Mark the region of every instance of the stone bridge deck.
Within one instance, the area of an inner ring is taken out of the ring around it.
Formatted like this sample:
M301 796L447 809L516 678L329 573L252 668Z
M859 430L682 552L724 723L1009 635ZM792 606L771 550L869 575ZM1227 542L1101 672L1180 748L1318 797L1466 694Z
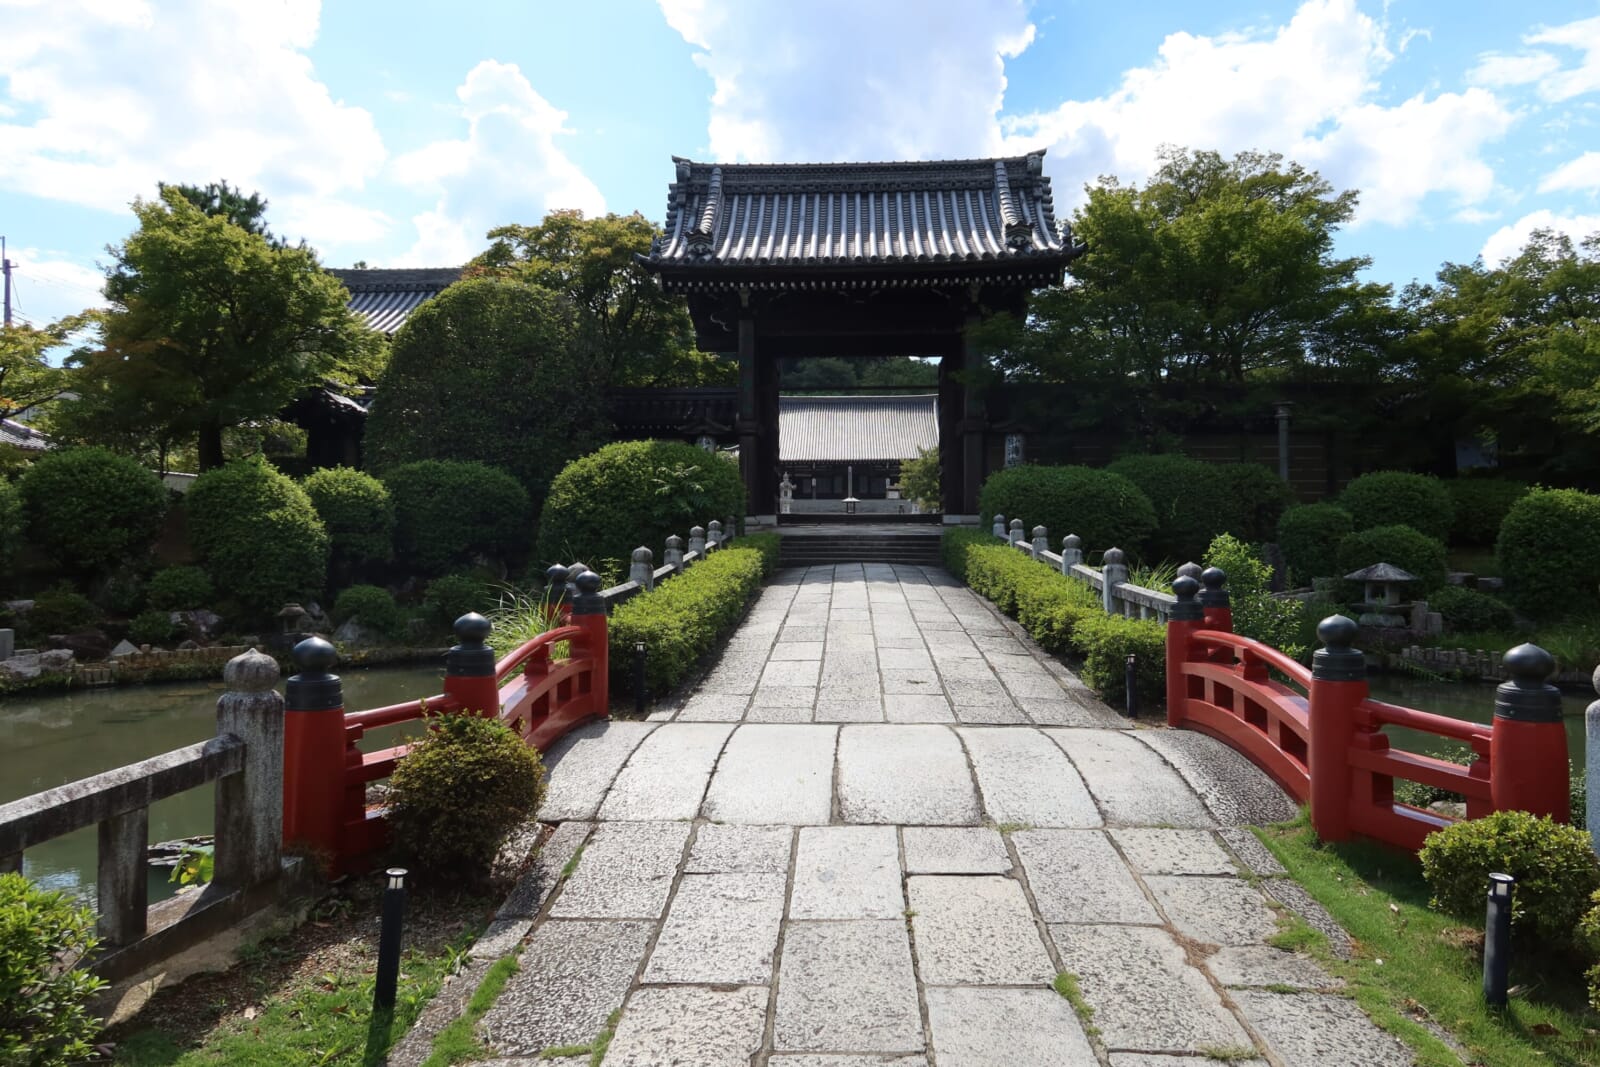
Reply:
M614 721L582 730L551 753L551 789L541 819L561 823L537 864L473 953L481 962L523 943L521 967L479 1028L503 1063L531 1063L543 1052L588 1044L622 1008L606 1067L869 1067L1184 1067L1255 1052L1255 1063L1325 1067L1411 1063L1404 1049L1370 1023L1313 961L1265 946L1284 906L1343 938L1241 825L1293 814L1283 794L1234 752L1199 735L1129 725L985 602L937 570L853 564L784 573L766 589L716 665L681 705L647 722ZM1086 1023L1051 984L1062 971L1074 975L1092 1015ZM587 1054L539 1061L587 1065Z

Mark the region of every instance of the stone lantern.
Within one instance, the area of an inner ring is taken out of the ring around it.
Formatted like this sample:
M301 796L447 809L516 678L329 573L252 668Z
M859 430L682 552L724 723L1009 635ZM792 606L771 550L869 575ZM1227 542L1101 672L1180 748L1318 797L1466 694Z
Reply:
M1378 563L1346 575L1345 580L1363 583L1364 611L1359 620L1362 625L1384 628L1405 627L1408 620L1399 612L1406 598L1403 586L1418 581L1415 576L1391 564Z

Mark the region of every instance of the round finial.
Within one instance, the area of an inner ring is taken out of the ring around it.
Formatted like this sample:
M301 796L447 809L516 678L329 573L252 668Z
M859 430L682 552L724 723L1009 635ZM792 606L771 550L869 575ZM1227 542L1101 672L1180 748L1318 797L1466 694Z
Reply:
M590 595L599 591L602 579L598 573L586 570L576 577L576 585L580 592L586 595Z
M1198 580L1188 575L1181 575L1172 582L1172 590L1179 601L1192 601L1196 596L1200 587Z
M1021 518L1015 518L1010 521L1009 528L1014 531L1021 532L1023 525Z
M650 563L653 559L653 552L647 547L641 546L632 551L632 562L637 563Z
M1535 644L1523 643L1505 652L1503 663L1507 673L1518 686L1524 688L1542 688L1556 667L1554 656Z
M1103 558L1103 565L1123 565L1125 561L1125 553L1119 548L1113 547L1105 551Z
M1062 543L1064 548L1069 549L1081 549L1082 541L1081 537L1075 534L1070 534L1065 536Z
M718 520L711 520L708 524L708 528L713 531L719 532L722 530L723 526L722 522Z
M1047 528L1041 524L1033 528L1032 535L1033 539L1039 539L1047 537Z
M252 647L248 651L230 659L224 667L223 678L229 690L241 692L264 692L274 688L280 676L280 671L276 660Z
M994 520L995 524L1005 526L1007 521L1005 516L1000 513L995 513Z
M1322 620L1317 627L1317 634L1327 650L1333 652L1345 652L1350 650L1359 631L1359 627L1356 621L1342 615L1333 615Z
M1597 695L1600 695L1600 666L1597 666L1592 676L1591 681L1593 686L1596 691Z
M1177 575L1189 577L1199 580L1202 576L1203 570L1200 564L1190 561L1179 566L1177 570Z
M669 535L666 539L666 547L671 550L681 550L683 547L683 538L677 535Z
M1200 581L1208 591L1221 591L1225 585L1227 577L1225 571L1215 566L1205 568L1200 575Z
M457 619L453 625L453 630L458 642L464 645L477 646L482 645L492 633L492 623L479 613L470 612Z
M549 567L546 572L547 585L551 587L565 585L568 579L568 568L562 565L557 564Z
M338 663L338 654L335 646L323 638L315 636L304 639L295 645L291 653L291 658L298 672L309 674L321 674L327 672Z
M705 528L700 526L692 526L690 532L690 536L691 540L704 538L705 534Z

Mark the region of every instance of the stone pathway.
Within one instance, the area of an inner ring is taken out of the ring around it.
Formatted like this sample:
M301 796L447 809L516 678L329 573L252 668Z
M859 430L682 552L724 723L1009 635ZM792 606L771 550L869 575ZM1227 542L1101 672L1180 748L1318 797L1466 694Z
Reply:
M551 788L541 819L560 823L537 865L475 950L474 974L521 943L521 967L479 1028L504 1065L590 1043L620 1007L606 1067L1073 1067L1181 1067L1224 1059L1298 1067L1369 1067L1412 1062L1403 1048L1375 1027L1312 960L1266 946L1285 908L1342 937L1241 824L1286 818L1294 811L1280 792L1239 755L1200 735L1129 725L990 606L939 570L852 564L786 572L767 588L710 673L684 701L647 722L600 723L566 739L551 755ZM1064 972L1075 977L1080 1008L1051 987ZM537 1063L587 1064L590 1057L558 1054Z

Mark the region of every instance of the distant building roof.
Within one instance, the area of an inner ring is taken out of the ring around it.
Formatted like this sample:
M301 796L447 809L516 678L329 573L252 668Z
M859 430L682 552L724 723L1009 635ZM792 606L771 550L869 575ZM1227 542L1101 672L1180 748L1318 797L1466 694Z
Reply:
M26 451L44 451L55 447L49 436L19 421L12 419L0 420L0 444L6 445Z
M939 446L937 394L884 396L781 396L779 402L779 428L780 462L856 462L915 459L921 450Z
M405 268L401 269L336 269L330 270L351 292L350 309L362 315L370 328L391 336L418 306L460 278L462 268Z

